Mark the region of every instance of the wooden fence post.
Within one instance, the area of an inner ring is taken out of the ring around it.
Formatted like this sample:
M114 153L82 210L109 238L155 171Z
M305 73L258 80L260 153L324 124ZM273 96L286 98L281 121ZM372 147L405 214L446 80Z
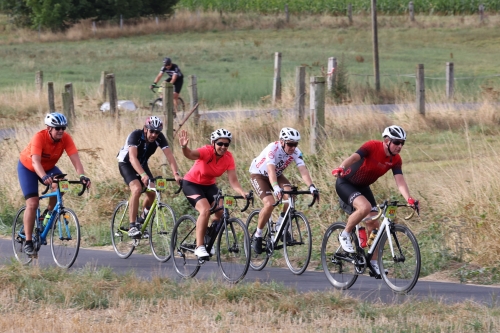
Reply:
M417 66L416 81L416 105L417 109L420 114L425 116L425 94L424 69L424 65L422 64L418 64Z
M296 87L295 94L295 111L297 112L298 116L299 123L302 123L304 119L305 103L305 67L303 66L296 67L295 86Z
M290 19L289 12L288 4L285 4L285 12L286 22L288 25L289 21L289 17Z
M115 77L113 73L109 73L111 74L106 74L106 89L108 93L108 97L110 106L110 114L115 115L115 112L117 112L117 94L115 81Z
M36 93L38 97L41 96L43 89L43 71L37 71L35 75L35 83Z
M329 92L333 91L335 87L336 77L337 59L334 57L330 57L328 58L327 71L327 88Z
M70 93L68 92L63 92L62 95L63 110L63 114L66 115L68 121L68 125L71 126L70 111Z
M197 85L197 78L195 75L191 75L187 78L189 78L189 86L188 84L190 99L190 111L195 107L198 102ZM196 127L199 125L199 118L200 120L199 110L197 106L194 112L194 123Z
M172 151L174 150L173 137L174 130L173 127L173 113L174 109L173 102L173 84L165 81L163 83L163 113L167 120L166 132L167 136L167 140L170 144L170 147Z
M448 99L452 99L454 94L454 63L452 62L447 62L446 65L446 95Z
M55 112L54 92L53 82L48 82L48 99L49 109L49 113L51 113Z
M106 75L110 73L107 71L102 71L101 74L99 90L99 96L102 102L106 101L107 97Z
M347 14L349 23L349 25L352 25L353 24L352 11L352 4L348 4L347 10Z
M123 17L121 13L120 16L120 30L123 30Z
M310 80L310 151L314 154L320 151L325 135L324 131L325 125L325 79L322 75L321 77L311 77Z
M281 68L281 52L276 52L275 54L274 71L273 91L272 92L272 102L273 106L275 105L277 101L281 100Z
M96 33L96 22L94 21L92 21L92 31L95 36Z
M480 21L480 23L483 23L484 19L484 4L480 4L478 9Z
M415 21L414 12L414 5L412 1L410 1L409 4L409 9L410 21L413 22Z
M70 106L69 104L70 110L70 117L75 118L76 115L74 105L74 96L72 83L69 83L65 84L65 92L69 93L70 95Z

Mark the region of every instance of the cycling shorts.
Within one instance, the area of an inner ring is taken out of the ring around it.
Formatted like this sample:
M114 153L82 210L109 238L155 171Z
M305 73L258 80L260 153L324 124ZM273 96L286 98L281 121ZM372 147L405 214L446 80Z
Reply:
M352 204L355 198L359 196L364 196L370 203L372 207L371 212L377 212L378 210L375 198L369 186L363 186L359 187L354 185L347 180L339 177L336 182L336 191L339 197L339 203L341 208L349 215L355 210Z
M132 181L137 179L142 184L141 176L139 175L130 163L127 163L119 162L119 170L126 184L129 185ZM147 164L146 165L142 165L143 168L146 173L149 177L150 179L154 178Z
M176 93L180 93L183 85L183 77L177 77L176 81L173 83L174 87L174 92ZM171 80L170 76L167 80L166 78L166 82L170 82Z
M23 194L26 200L30 198L39 196L38 191L38 182L43 183L40 177L34 172L28 169L18 160L17 172L18 170L18 177ZM56 166L55 166L49 170L45 170L46 174L51 175L62 174L61 170Z
M269 195L273 195L274 191L272 187L268 177L260 174L251 174L251 184L255 191L257 195L262 199ZM289 180L285 176L281 175L277 177L278 185L283 189L284 186L290 186Z
M207 199L210 206L214 201L214 196L218 194L219 189L215 184L207 185L202 185L187 181L188 180L182 180L182 189L184 194L191 205L195 207L197 202L203 199Z

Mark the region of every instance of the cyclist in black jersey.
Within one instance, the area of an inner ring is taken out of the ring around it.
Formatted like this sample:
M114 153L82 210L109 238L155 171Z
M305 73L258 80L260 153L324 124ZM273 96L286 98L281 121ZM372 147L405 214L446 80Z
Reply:
M163 61L163 65L159 73L155 79L153 85L150 86L150 89L153 89L160 80L164 73L168 75L166 81L172 83L174 86L173 99L174 97L174 108L177 112L178 98L180 93L183 85L183 79L184 77L178 65L174 64L170 58L165 57Z
M163 124L159 117L151 116L147 118L143 129L136 129L128 135L124 145L120 150L117 156L119 166L119 170L126 184L130 187L131 195L129 205L129 215L130 227L128 232L130 237L141 237L140 226L136 224L141 222L147 214L155 197L154 192L146 192L146 197L143 203L144 210L140 218L137 217L140 196L142 191L142 185L147 186L150 178L154 178L148 166L148 158L153 155L158 147L162 150L169 163L177 183L180 183L181 179L176 161L169 146L165 136L162 132Z

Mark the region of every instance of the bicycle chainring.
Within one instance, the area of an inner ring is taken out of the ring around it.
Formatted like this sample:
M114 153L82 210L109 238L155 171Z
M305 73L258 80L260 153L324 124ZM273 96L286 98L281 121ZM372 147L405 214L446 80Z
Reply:
M355 252L354 257L356 261L355 265L355 269L358 274L363 274L365 271L367 267L367 263L365 255L362 253L356 253Z

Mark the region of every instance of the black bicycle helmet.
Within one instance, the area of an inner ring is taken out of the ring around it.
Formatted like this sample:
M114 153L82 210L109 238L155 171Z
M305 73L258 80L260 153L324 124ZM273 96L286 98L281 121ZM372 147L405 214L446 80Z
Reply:
M166 56L163 60L164 65L167 66L168 66L172 64L171 58L167 57Z

